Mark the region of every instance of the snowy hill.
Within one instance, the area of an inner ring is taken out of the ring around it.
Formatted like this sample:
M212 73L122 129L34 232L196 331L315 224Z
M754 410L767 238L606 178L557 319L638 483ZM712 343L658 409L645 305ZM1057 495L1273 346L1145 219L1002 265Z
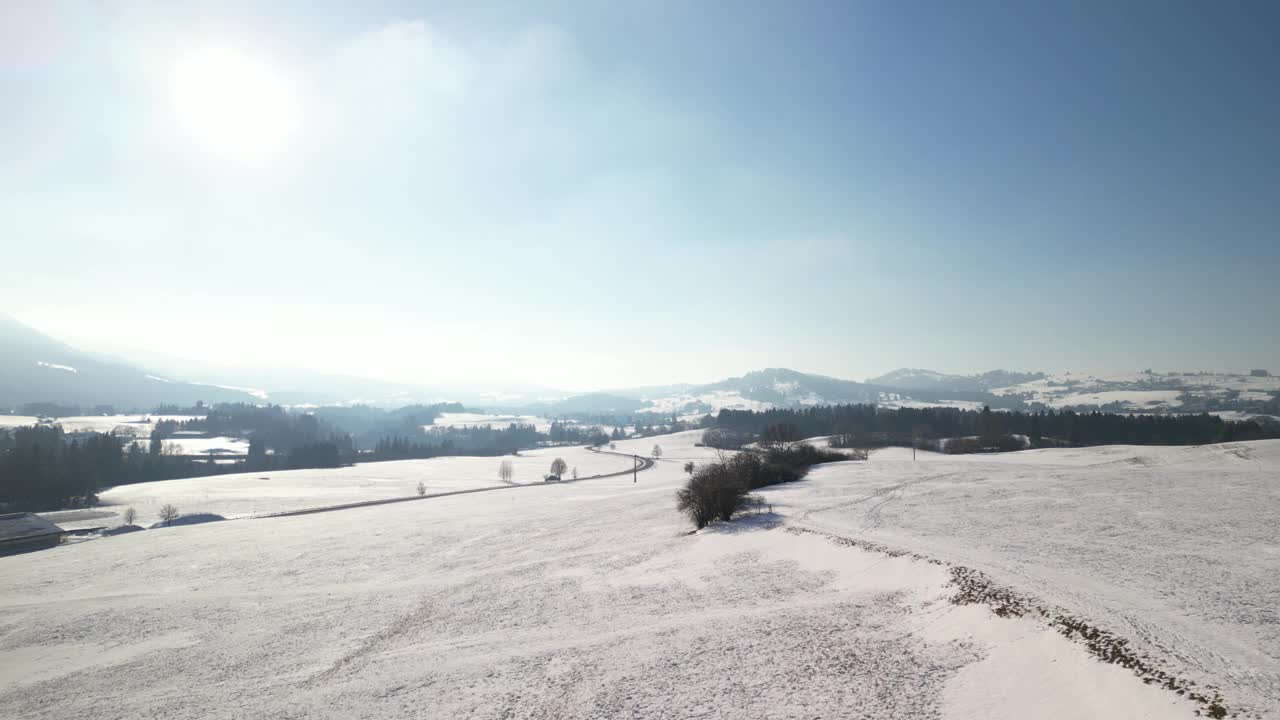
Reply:
M79 350L39 332L4 314L0 314L0 407L16 407L28 402L49 402L82 405L115 405L121 408L148 408L161 403L189 405L199 400L207 402L252 401L256 398L250 391L177 381L156 375L131 364L104 361L96 356Z
M1001 617L985 604L959 604L949 567L855 543L866 540L979 569L1015 589L1118 633L1165 669L1221 690L1228 706L1271 716L1280 706L1280 653L1268 612L1278 601L1270 517L1280 447L1274 441L1199 448L1098 448L955 457L886 449L866 461L821 466L805 481L761 490L774 512L693 533L673 508L672 493L686 479L682 464L714 459L692 433L618 442L618 451L643 453L661 443L664 458L639 476L520 487L318 514L146 530L0 559L0 607L9 623L0 638L0 703L15 719L152 716L161 697L166 717L630 717L770 717L1126 719L1196 717L1196 704L1115 664L1101 662L1038 615ZM275 473L269 483L233 482L241 506L297 501L301 492L363 492L363 474L408 487L420 470L407 462L334 470ZM143 488L152 502L227 503L215 477L203 489L181 480Z
M1100 408L1122 411L1155 411L1233 413L1234 418L1280 415L1280 377L1239 373L1165 373L1147 372L1099 374L1063 372L1050 374L1038 379L1004 386L993 387L992 392L999 396L1056 408Z
M946 374L924 369L914 369L902 368L868 380L869 384L907 390L935 390L959 392L987 392L993 389L1036 380L1044 377L1044 373L1027 373L996 370L974 375L964 375Z
M770 368L716 382L698 385L677 385L614 391L620 395L634 396L645 403L639 410L685 416L714 413L722 409L743 409L758 410L776 407L845 403L875 402L881 397L878 389L857 382L781 368Z

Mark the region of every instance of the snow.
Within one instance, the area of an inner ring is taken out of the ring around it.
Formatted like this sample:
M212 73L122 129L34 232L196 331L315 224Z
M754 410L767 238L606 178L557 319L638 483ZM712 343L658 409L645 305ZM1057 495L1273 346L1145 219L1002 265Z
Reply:
M250 472L120 485L100 493L98 510L111 511L111 517L68 522L62 526L67 529L118 524L125 508L134 507L138 514L138 524L149 524L158 520L160 506L173 503L182 513L209 512L229 518L416 495L418 482L422 482L430 493L445 492L500 485L497 469L503 460L513 463L513 483L540 483L554 458L561 457L583 477L629 469L634 462L629 458L589 451L582 447L561 447L522 452L519 456L487 457L452 457L357 464L341 468ZM180 442L185 452L191 453L190 440Z
M495 428L503 428L513 424L534 425L538 432L548 432L552 423L550 419L533 415L509 415L463 412L458 413L450 412L441 414L435 419L433 424L424 426L428 430L432 428L479 426L489 425Z
M1239 411L1212 411L1208 413L1217 416L1226 421L1246 421L1254 419L1263 420L1275 420L1280 419L1275 416L1265 414L1251 413Z
M61 425L65 432L110 432L120 426L128 426L139 434L148 436L156 423L162 420L173 420L179 422L191 419L195 416L169 415L153 415L144 413L142 414L96 415L53 418L52 424ZM0 415L0 428L29 426L38 424L39 418L30 416ZM149 417L151 423L138 422Z
M921 401L902 399L901 394L892 393L881 393L881 399L876 402L879 407L887 409L910 408L957 408L963 410L981 410L985 403L978 401L950 400L934 401Z
M75 374L79 372L77 369L70 366L42 361L36 361L37 366L58 370Z
M668 414L681 412L689 405L705 404L711 407L710 413L715 414L724 409L761 411L773 408L772 403L749 399L734 391L712 391L699 394L682 394L663 397L646 399L649 404L640 411L647 412ZM812 404L801 398L801 404ZM806 400L816 402L812 396Z
M1264 712L1280 712L1280 630L1274 608L1280 607L1280 541L1276 532L1275 509L1280 503L1280 440L1189 447L1115 446L1065 450L1038 450L998 455L948 456L922 452L914 464L909 450L895 448L874 452L868 462L817 467L805 484L778 489L771 497L798 517L796 523L908 549L979 569L1006 584L1093 621L1170 663L1178 675L1220 687L1229 699Z
M1075 373L1057 373L1040 380L992 390L996 395L1015 395L1030 401L1061 408L1070 405L1094 405L1117 401L1127 403L1138 409L1159 407L1177 408L1181 406L1180 395L1185 393L1194 397L1226 400L1229 393L1236 392L1240 401L1268 401L1280 388L1280 377L1257 377L1236 373L1200 374L1180 373L1109 373L1098 375Z
M1249 640L1226 617L1263 629L1275 581L1251 571L1274 569L1275 547L1241 544L1274 505L1261 480L1274 476L1280 445L1260 443L1201 449L1132 449L1090 457L1087 451L1016 453L994 461L926 454L914 465L899 451L876 453L871 461L821 466L805 481L760 491L777 511L692 533L672 507L685 462L715 459L692 432L617 442L621 451L647 454L655 443L665 451L653 469L638 475L571 484L531 486L296 517L236 520L132 533L0 559L0 705L15 718L154 716L161 701L164 717L789 718L1192 718L1193 704L1087 655L1083 648L1031 619L1000 619L984 606L953 606L946 567L845 546L788 528L822 525L960 559L1071 607L1139 622L1116 629L1152 629L1162 656L1176 655L1232 691L1267 674L1274 643L1262 635ZM345 468L349 480L381 470L389 483L414 484L426 460ZM1192 566L1200 576L1164 577L1194 557L1212 557L1222 568ZM294 493L310 470L259 486ZM1190 527L1187 506L1195 499L1205 526ZM1164 459L1159 467L1117 460L1148 455ZM497 458L485 458L483 481L496 476ZM1169 519L1138 524L1158 505ZM1205 625L1195 636L1168 629Z
M1115 390L1090 393L1077 393L1050 399L1046 404L1056 408L1104 405L1117 402L1136 408L1151 408L1159 406L1174 407L1181 405L1179 398L1183 391L1177 390Z
M228 456L247 455L250 442L239 438L224 436L212 437L214 438L190 437L173 437L163 441L163 445L172 449L172 454L195 455L204 454L219 450L227 451L214 454ZM133 443L137 445L144 451L149 451L150 443L149 436L144 435Z
M193 384L233 391L242 392L255 398L262 400L266 400L269 396L267 392L261 389L249 387L200 382L196 382L191 384Z

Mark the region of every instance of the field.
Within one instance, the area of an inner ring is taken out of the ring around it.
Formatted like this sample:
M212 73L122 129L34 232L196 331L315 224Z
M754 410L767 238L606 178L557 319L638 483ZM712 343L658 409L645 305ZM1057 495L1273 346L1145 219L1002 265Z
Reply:
M1280 440L1195 447L1149 447L1115 446L1067 450L1040 450L989 456L947 456L921 452L914 464L909 449L878 450L867 465L843 464L818 468L804 485L787 486L771 494L797 524L902 547L982 570L997 579L1117 632L1141 649L1166 658L1181 676L1220 687L1226 694L1251 707L1280 711L1280 542L1276 519L1280 504Z
M432 424L423 427L427 429L474 426L491 426L495 428L501 428L513 424L533 425L539 432L548 432L551 425L551 419L534 415L503 415L467 412L446 412L439 415Z
M52 513L48 515L66 529L116 525L125 507L135 507L140 525L159 521L159 509L166 504L174 504L183 514L210 513L229 518L415 495L420 481L430 494L502 485L498 475L499 464L505 460L512 463L514 484L541 483L554 458L560 457L581 476L610 473L633 467L633 460L612 454L591 452L582 447L564 447L522 452L519 456L487 457L456 457L365 463L343 468L253 472L123 485L105 491L99 495L100 505L89 512Z
M695 446L696 432L619 443L619 451L647 453L656 441L665 451L654 469L629 477L536 486L327 513L152 530L0 559L0 704L12 718L114 717L767 718L1192 718L1196 705L1106 663L1035 619L998 617L985 605L955 605L947 566L850 547L803 528L878 541L978 567L1003 582L1109 626L1259 712L1274 713L1275 639L1275 533L1265 521L1276 505L1277 442L1201 448L1035 451L977 459L879 451L867 462L821 466L805 481L762 491L774 511L694 533L672 507L686 461L709 462L715 453ZM273 476L273 486L307 485L306 470Z
M1018 396L1028 402L1039 402L1055 408L1073 407L1084 408L1115 403L1135 411L1188 411L1184 397L1194 403L1206 404L1209 410L1235 410L1232 404L1242 401L1266 402L1280 389L1280 377L1272 376L1255 377L1241 374L1175 373L1165 374L1125 373L1097 375L1068 372L1053 374L1042 379L993 390L994 394ZM1191 411L1198 412L1200 408L1192 407Z
M193 416L177 416L141 414L131 415L97 415L54 418L53 424L61 425L65 432L110 432L120 426L125 426L142 436L149 436L155 422L170 419L178 422L193 419ZM0 428L6 428L36 425L40 419L33 416L7 415L0 415ZM152 423L140 422L149 418Z

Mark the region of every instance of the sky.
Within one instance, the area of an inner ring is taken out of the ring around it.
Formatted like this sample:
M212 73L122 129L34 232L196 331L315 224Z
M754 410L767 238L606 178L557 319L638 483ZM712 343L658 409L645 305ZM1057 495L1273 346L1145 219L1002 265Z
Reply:
M522 380L573 390L719 378L780 366L859 380L903 366L945 371L1280 368L1280 85L1279 5L1268 2L879 3L599 2L0 2L0 311L83 347L161 353L216 363L293 366L415 382Z

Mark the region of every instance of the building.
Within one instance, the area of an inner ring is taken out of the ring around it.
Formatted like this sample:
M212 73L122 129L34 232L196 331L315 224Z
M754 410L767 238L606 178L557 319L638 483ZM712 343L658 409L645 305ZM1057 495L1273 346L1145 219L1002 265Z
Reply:
M64 532L60 527L34 514L25 512L0 514L0 555L55 546L60 543Z
M1269 371L1265 369L1252 369L1249 374L1253 377L1269 377L1270 375Z

